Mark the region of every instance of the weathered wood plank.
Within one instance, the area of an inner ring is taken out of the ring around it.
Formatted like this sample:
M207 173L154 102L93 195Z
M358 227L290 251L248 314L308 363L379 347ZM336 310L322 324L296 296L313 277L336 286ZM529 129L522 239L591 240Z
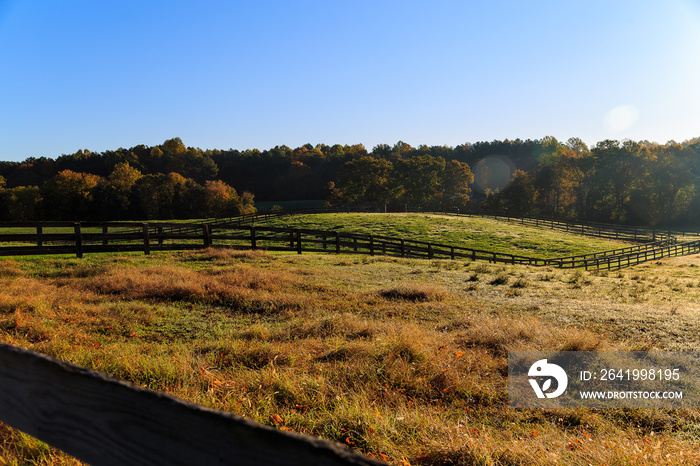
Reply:
M316 438L281 431L238 416L209 409L183 401L167 395L143 389L107 376L8 345L0 343L0 420L93 465L374 465L385 464L349 451L341 445Z

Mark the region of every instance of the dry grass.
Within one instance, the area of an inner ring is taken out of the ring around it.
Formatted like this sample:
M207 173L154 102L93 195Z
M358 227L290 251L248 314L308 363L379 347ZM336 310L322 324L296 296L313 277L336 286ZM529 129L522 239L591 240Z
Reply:
M95 293L113 295L125 300L172 301L212 304L225 307L232 311L245 313L276 312L305 309L312 304L308 296L301 290L291 294L284 290L291 285L298 284L298 279L288 272L265 272L244 266L205 272L186 269L171 265L158 265L140 268L128 267L116 267L108 270L85 281L82 285L84 289Z
M517 350L693 349L700 345L696 330L699 323L700 269L697 257L682 258L608 274L445 261L449 266L428 261L376 258L339 260L331 255L296 255L210 250L201 252L145 256L100 256L68 264L57 261L0 261L0 333L3 341L32 349L218 409L231 411L281 428L322 436L395 464L533 464L697 464L700 460L698 449L700 412L692 410L677 412L659 411L513 410L506 405L507 351ZM4 426L0 433L5 464L75 464L69 457Z
M380 296L388 300L397 301L421 302L442 301L445 296L445 292L434 287L430 287L423 285L417 285L403 284L389 289L381 290L379 293Z

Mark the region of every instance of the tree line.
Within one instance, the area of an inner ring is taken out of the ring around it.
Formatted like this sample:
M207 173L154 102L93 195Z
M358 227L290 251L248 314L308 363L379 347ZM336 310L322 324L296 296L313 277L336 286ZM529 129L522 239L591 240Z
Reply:
M55 158L30 158L22 162L0 162L0 220L73 219L168 219L234 215L255 211L254 201L323 200L336 205L367 206L394 210L488 208L568 219L636 224L663 225L698 222L700 202L700 139L676 143L657 144L646 141L602 141L590 148L577 137L561 143L551 136L536 140L510 140L470 143L454 146L412 146L401 141L393 145L379 144L369 151L362 145L304 145L293 149L284 145L265 150L204 150L187 146L177 137L153 147L142 145L97 153L85 150Z
M487 207L566 219L655 226L664 225L691 226L700 222L700 140L696 139L679 144L672 141L664 145L641 141L626 141L606 140L598 143L590 149L575 139L561 145L553 139L552 150L544 153L535 170L515 170L509 183L499 192L487 197L482 204Z

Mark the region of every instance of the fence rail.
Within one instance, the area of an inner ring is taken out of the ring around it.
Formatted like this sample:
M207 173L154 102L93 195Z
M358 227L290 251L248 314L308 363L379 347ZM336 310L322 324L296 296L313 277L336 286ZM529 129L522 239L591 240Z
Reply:
M0 224L0 255L74 254L80 258L86 253L128 251L140 251L150 255L150 251L200 249L214 246L242 249L263 249L273 251L323 252L390 255L411 258L483 260L495 263L526 264L536 266L546 265L563 268L583 268L614 269L664 257L695 253L700 240L678 243L675 238L623 248L575 256L555 258L539 258L389 236L308 229L281 228L241 224L189 224L185 226L176 223L92 222L79 223L67 222L35 223L14 222L9 224Z
M0 420L73 456L94 465L275 465L315 465L336 466L385 464L353 452L339 444L313 437L281 431L232 414L213 410L158 393L35 353L0 343Z

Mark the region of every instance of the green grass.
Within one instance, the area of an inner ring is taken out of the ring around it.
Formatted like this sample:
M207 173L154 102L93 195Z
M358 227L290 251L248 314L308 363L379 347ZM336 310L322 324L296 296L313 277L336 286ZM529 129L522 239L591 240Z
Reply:
M427 214L400 214L333 213L329 214L293 215L262 221L257 221L255 225L266 226L303 228L361 233L371 233L451 245L494 252L548 258L576 255L625 247L631 245L625 242L586 237L554 230L517 225L513 223L478 217L463 217Z

